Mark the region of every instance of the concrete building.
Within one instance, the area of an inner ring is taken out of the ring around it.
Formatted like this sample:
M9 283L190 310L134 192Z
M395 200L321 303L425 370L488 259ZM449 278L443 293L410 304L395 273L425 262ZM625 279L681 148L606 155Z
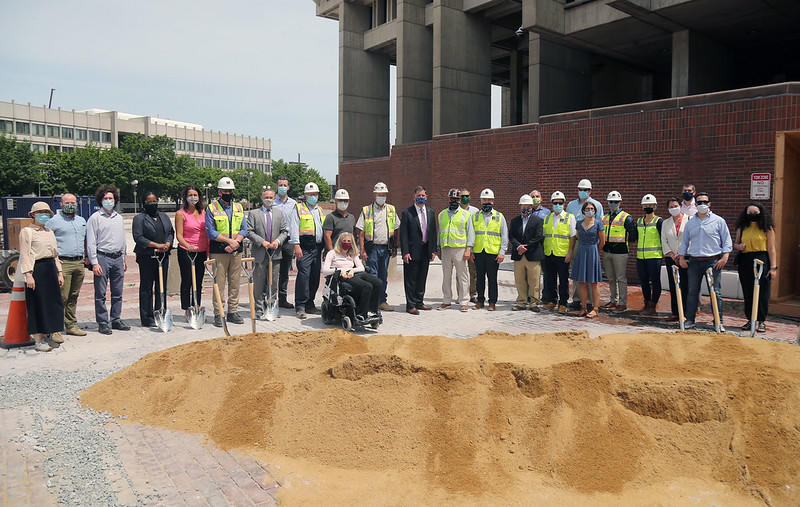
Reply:
M397 67L396 95L397 145L427 140L443 134L490 128L491 84L502 86L503 126L537 122L542 115L735 89L800 79L800 60L792 57L800 48L797 26L800 21L800 2L789 0L315 0L318 16L339 20L340 37L339 124L339 155L341 161L389 155L389 65Z
M167 136L175 141L175 150L178 155L188 155L197 165L228 169L249 169L271 172L271 139L211 131L198 124L169 120L156 117L135 115L116 111L92 109L82 111L54 109L10 102L0 102L0 135L13 136L20 140L31 142L33 151L54 151L71 152L90 143L101 148L118 147L126 135L139 134L150 136Z

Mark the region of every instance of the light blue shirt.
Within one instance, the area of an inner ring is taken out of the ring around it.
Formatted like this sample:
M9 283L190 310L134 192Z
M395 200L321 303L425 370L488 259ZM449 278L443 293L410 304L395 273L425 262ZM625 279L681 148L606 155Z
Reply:
M121 252L126 252L125 228L123 216L114 211L110 214L101 209L90 216L87 222L86 239L86 248L89 259L92 265L98 264L97 252L100 251L107 253L114 254Z
M566 211L571 214L575 216L577 222L579 222L585 218L581 210L583 203L582 204L578 198L574 200L569 202L566 207ZM594 199L590 196L587 201L592 203L596 209L595 217L603 218L604 214L603 208L600 202Z
M323 234L322 223L320 215L320 208L316 204L313 208L309 208L314 220L315 226L315 239L317 244L321 243ZM299 215L296 207L289 215L293 215L297 225L290 231L290 244L299 244Z
M288 196L285 196L285 200L281 200L280 195L276 194L273 205L273 209L280 209L287 225L287 228L290 238L296 233L299 237L299 218L296 212L296 208L297 201Z
M678 252L682 256L688 255L694 257L710 257L732 252L732 241L727 224L723 218L710 211L704 219L697 214L688 221L684 231L681 245Z
M551 213L551 211L543 206L541 206L538 210L536 209L533 210L532 215L536 215L544 221L545 217Z
M216 229L216 222L214 221L213 214L206 207L205 221L206 219L205 225L208 237L210 241L215 241L220 234ZM226 207L223 201L220 199L219 201L229 219L232 217L233 211L233 203ZM247 237L247 220L244 216L239 233L238 234L244 237Z
M52 231L56 237L59 256L64 257L76 257L83 256L85 251L85 243L87 224L86 220L81 216L76 214L71 218L64 215L60 209L47 223L46 228Z

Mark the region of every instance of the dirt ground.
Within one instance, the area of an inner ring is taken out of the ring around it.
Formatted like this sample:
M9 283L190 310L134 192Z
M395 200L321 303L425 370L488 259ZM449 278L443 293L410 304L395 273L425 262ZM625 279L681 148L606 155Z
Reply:
M585 332L515 335L488 333L469 339L387 335L365 338L339 331L247 335L192 343L153 353L83 392L82 404L142 423L204 434L219 447L241 449L277 467L281 473L280 501L289 504L398 504L421 503L476 504L616 504L673 505L698 503L800 505L800 346L702 333L620 334L591 339Z

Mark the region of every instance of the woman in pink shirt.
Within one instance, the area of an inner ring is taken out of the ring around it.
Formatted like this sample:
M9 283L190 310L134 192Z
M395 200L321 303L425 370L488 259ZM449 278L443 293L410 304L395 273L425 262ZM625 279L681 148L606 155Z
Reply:
M379 304L383 289L383 283L378 277L366 272L358 254L358 249L354 242L353 234L344 231L339 236L333 249L327 253L321 271L323 276L331 275L337 271L341 272L342 284L348 284L351 288L351 294L357 305L356 314L365 318L368 312L379 314Z
M198 189L195 185L189 185L182 191L183 207L176 212L175 221L176 237L179 243L178 252L178 259L181 276L181 306L185 311L187 322L191 303L192 277L191 269L194 267L197 283L196 304L201 305L202 285L204 270L204 263L207 257L208 247L208 239L205 227L205 216L204 205Z

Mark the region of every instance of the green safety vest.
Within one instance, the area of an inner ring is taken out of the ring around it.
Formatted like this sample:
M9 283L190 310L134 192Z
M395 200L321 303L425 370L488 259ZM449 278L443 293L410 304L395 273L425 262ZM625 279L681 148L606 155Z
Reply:
M463 209L459 207L457 212L451 218L448 209L442 210L439 215L439 247L465 248L467 244L467 222L469 218L469 213Z
M603 222L606 233L606 241L609 243L624 243L628 244L626 231L624 225L625 221L630 215L624 211L620 211L615 217L613 221L610 218L610 214L605 215L603 218Z
M554 232L552 226L554 213L551 213L546 216L544 222L544 254L559 257L564 257L569 253L570 236L571 232L570 227L570 221L574 220L574 216L566 212L562 212L560 216Z
M637 252L637 259L662 259L662 249L661 236L657 230L656 225L660 217L654 216L652 220L645 225L643 216L637 220L638 235Z
M374 231L374 209L372 204L362 207L362 214L364 221L364 229L363 229L365 241L373 241ZM397 219L396 210L394 206L389 204L385 204L388 235L390 239L393 235L396 227Z
M502 220L503 214L493 209L488 225L485 222L483 213L479 211L473 214L473 225L475 236L475 242L473 248L473 253L478 253L485 252L492 255L499 255L502 244L501 235Z
M299 235L304 236L314 236L316 228L313 214L305 202L298 202L296 208L299 219ZM323 222L325 217L323 209L319 208L320 221Z
M216 229L218 233L233 237L240 231L245 216L243 208L239 203L232 203L233 209L230 219L219 200L214 200L208 206L209 210L212 214Z

